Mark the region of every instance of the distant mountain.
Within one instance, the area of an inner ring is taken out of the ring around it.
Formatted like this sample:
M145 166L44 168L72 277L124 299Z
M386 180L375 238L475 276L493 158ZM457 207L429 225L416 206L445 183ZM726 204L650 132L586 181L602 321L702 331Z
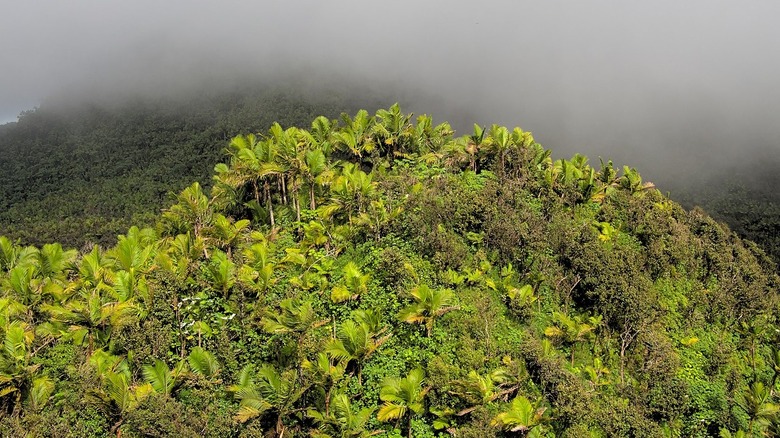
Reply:
M753 241L767 253L780 268L780 172L780 155L762 158L748 157L745 163L735 163L729 171L711 175L703 175L687 183L680 181L669 181L668 185L671 189L671 197L690 209L698 205L709 213L717 220L725 223L741 237Z
M77 248L90 243L109 245L132 224L151 225L159 209L171 202L170 194L195 181L209 187L213 165L221 158L228 139L237 134L266 130L275 120L286 126L306 126L317 115L334 117L362 106L379 105L369 98L334 94L305 94L295 89L254 86L231 92L223 91L198 96L124 99L117 101L97 101L50 103L22 114L18 122L0 125L0 233L28 244L40 244L55 241Z

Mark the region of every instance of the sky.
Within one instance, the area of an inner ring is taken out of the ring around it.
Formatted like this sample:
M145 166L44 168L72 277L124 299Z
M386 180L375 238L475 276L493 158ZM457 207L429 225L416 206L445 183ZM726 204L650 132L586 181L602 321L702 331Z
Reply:
M463 135L473 123L518 126L530 131L559 158L581 151L597 162L599 156L638 167L643 174L663 179L673 174L728 170L727 163L745 159L776 160L780 153L780 26L776 26L780 2L756 0L731 1L703 0L637 2L621 0L557 1L446 1L399 0L380 2L349 0L317 1L88 0L5 2L0 19L0 123L15 120L17 115L53 97L114 93L150 93L269 75L299 75L315 83L333 80L355 81L402 102L404 110L432 114L436 121L450 120Z

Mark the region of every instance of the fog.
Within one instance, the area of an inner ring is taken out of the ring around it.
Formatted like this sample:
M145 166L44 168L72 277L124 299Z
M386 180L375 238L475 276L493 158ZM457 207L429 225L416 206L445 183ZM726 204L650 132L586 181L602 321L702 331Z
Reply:
M780 71L780 28L773 23L780 14L780 3L769 1L728 2L707 0L636 2L616 1L397 1L389 2L340 1L165 1L106 2L77 0L68 2L16 2L4 5L0 20L0 122L14 120L19 113L52 99L117 98L127 95L195 92L261 78L296 78L309 93L325 92L332 87L359 87L402 103L406 111L432 114L437 121L449 120L463 134L475 123L517 126L530 131L559 158L581 151L596 161L599 156L637 167L647 179L660 180L727 171L736 163L777 161L780 154L780 92L776 84Z

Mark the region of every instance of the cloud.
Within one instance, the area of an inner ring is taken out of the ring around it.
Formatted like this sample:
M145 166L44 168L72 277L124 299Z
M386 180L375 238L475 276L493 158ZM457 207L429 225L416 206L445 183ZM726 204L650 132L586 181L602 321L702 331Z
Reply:
M323 1L152 1L116 2L79 0L70 2L17 2L5 6L0 19L0 119L9 119L52 95L154 93L214 84L237 83L249 77L296 74L312 83L355 82L406 103L410 111L432 113L437 120L450 120L462 132L473 123L498 123L530 130L559 157L581 152L635 165L655 179L724 167L726 161L752 155L771 158L778 149L778 86L780 33L774 24L780 5L769 1L733 2L697 0L682 2L667 0L643 3L618 1L494 1L470 2L397 0L393 2Z

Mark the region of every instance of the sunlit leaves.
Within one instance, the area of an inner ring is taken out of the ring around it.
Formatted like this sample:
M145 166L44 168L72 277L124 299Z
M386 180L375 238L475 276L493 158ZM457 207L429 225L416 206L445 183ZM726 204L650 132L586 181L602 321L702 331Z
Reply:
M219 372L219 363L214 355L200 347L193 348L188 357L188 362L193 372L200 374L207 378L214 378Z
M493 424L499 426L503 429L513 432L520 432L527 433L527 436L540 436L541 429L541 425L546 408L534 406L528 399L521 395L513 399L508 410L500 413L493 419ZM531 435L535 429L537 434Z
M380 398L384 403L379 409L377 415L377 419L383 422L390 421L404 417L408 411L416 415L422 415L425 411L424 399L430 388L424 388L424 374L421 369L417 368L411 371L405 378L393 377L388 377L382 383L380 391Z
M430 336L434 326L435 320L446 313L456 309L454 296L451 290L447 289L432 289L425 284L417 286L411 290L411 295L415 302L402 309L398 314L398 319L408 323L422 324L426 326L428 336Z

